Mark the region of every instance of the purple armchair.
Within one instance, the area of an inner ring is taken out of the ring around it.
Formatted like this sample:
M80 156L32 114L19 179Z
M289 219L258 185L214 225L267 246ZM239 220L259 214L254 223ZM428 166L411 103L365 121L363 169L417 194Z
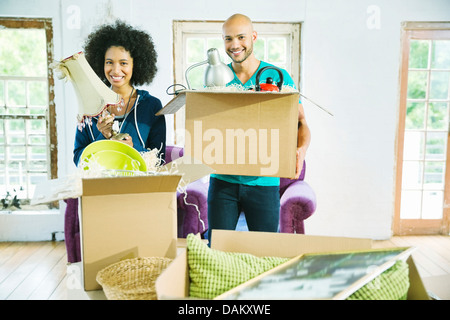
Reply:
M281 178L280 181L280 232L285 233L294 233L305 234L304 221L314 213L317 205L315 192L306 181L304 181L306 166L306 162L304 162L303 168L298 180L293 179Z
M67 204L65 212L64 225L64 231L65 243L67 255L67 259L69 263L73 263L81 261L80 234L79 220L78 213L78 198L72 198L64 200Z

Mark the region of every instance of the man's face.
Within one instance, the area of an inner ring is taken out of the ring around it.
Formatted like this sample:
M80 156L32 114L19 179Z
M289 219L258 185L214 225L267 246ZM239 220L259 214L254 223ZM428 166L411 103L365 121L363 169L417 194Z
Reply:
M228 56L236 63L242 63L252 54L253 50L253 43L256 39L256 32L252 31L251 26L243 24L234 23L230 23L223 26L223 37L225 46L225 50Z

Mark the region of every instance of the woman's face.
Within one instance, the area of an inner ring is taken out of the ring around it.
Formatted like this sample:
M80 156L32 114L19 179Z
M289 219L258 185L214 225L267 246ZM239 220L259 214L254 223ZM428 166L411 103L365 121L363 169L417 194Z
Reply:
M120 88L124 89L130 87L130 81L132 76L133 68L133 59L128 51L127 51L122 47L112 46L106 51L105 56L104 72L107 80L109 81L114 91L120 89Z

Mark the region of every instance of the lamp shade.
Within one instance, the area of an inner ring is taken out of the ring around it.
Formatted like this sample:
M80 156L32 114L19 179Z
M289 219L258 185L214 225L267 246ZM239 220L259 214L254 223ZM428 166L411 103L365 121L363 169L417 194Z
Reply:
M60 74L60 79L70 80L76 92L78 103L78 118L79 122L83 122L84 118L89 117L97 116L109 105L116 105L122 102L122 97L106 86L97 75L87 61L83 52L79 52L57 63L54 67Z
M208 63L204 75L204 85L207 87L217 87L224 86L228 83L234 79L234 75L231 69L225 64L221 61L219 51L215 48L210 48L207 52L207 60L197 63L191 66L186 70L185 75L188 87L190 90L190 85L188 77L188 73L194 68Z
M207 51L208 62L208 66L206 68L204 76L204 82L205 86L209 87L220 86L224 86L228 83L234 79L234 75L231 69L225 64L221 61L219 53L216 48L212 48Z

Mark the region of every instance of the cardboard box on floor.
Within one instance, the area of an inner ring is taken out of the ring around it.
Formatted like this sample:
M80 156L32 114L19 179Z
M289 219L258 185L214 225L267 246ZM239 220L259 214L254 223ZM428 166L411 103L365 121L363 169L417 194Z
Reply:
M85 291L102 289L96 280L97 273L104 268L121 260L139 257L162 257L175 258L177 253L177 215L176 192L181 179L186 183L192 182L213 172L209 167L199 163L189 157L185 156L167 164L169 174L110 178L82 179L83 190L80 203L80 228L82 248L83 278Z
M299 92L278 93L270 92L228 92L209 90L199 91L187 90L181 92L156 114L173 114L185 105L185 155L189 155L214 169L217 174L228 174L295 178Z
M213 230L211 242L211 248L227 252L234 252L249 253L258 256L271 256L293 258L305 253L314 253L344 251L363 250L371 249L373 242L369 239L362 239L338 237L313 236L294 234L256 232L248 232L217 230ZM156 282L156 288L158 299L189 299L189 272L187 258L187 250L183 250L169 266L158 278ZM407 260L409 267L410 287L408 293L408 300L428 300L429 298L415 265L411 256Z

